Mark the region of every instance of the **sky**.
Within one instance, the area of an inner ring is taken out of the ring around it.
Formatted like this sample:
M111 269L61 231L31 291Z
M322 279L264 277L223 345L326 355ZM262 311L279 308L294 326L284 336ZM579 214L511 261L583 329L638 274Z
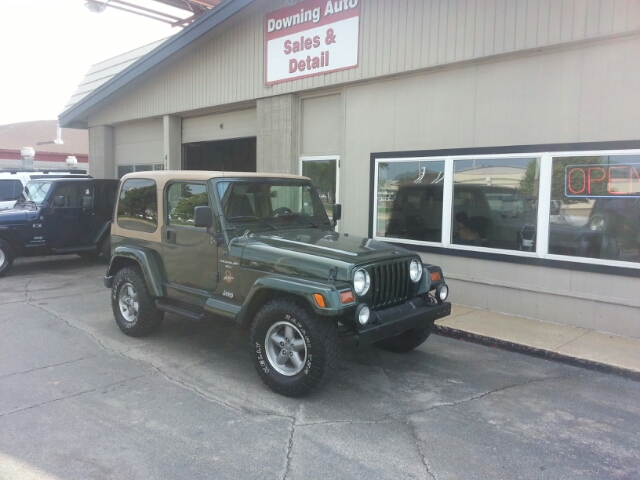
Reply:
M174 34L181 31L163 22L109 8L100 14L92 13L84 6L85 0L0 0L0 17L2 23L0 37L0 125L27 121L56 119L92 65Z

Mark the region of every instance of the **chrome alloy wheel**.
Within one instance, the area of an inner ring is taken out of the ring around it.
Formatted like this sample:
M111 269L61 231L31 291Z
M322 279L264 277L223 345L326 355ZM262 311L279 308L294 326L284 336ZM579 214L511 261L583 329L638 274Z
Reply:
M5 263L6 259L4 251L0 248L0 266L1 266Z
M119 307L124 320L130 323L136 322L139 310L139 304L138 295L132 284L127 282L128 283L123 284L119 292L118 299Z
M297 374L303 370L307 359L307 347L302 334L298 328L289 322L281 321L272 325L267 332L265 338L266 354L270 363L277 372L286 376L292 376Z

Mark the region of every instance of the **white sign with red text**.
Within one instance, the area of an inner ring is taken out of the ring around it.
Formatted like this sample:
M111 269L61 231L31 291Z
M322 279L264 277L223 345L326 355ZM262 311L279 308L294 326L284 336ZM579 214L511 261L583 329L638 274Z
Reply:
M301 78L358 67L358 53L360 0L306 0L291 7L284 8L265 15L265 84L269 85Z

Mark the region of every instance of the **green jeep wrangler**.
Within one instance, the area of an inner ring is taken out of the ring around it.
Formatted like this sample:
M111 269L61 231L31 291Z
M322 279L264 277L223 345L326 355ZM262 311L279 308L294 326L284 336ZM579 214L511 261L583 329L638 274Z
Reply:
M112 257L103 283L111 290L112 309L118 326L126 335L143 336L158 328L166 311L198 321L209 315L250 323L250 353L258 374L273 391L289 396L302 396L316 387L337 364L338 337L354 335L359 346L373 344L392 352L407 352L421 345L430 334L435 320L450 314L450 303L445 302L449 291L439 266L423 265L418 254L383 242L334 232L335 222L340 218L341 206L324 204L309 178L289 175L195 171L156 171L132 173L123 177L119 187L117 208L111 232ZM326 213L333 208L333 222Z

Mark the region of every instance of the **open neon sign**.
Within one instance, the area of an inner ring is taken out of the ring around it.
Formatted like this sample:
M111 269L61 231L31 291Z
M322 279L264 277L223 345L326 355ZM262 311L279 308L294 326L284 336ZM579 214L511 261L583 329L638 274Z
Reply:
M640 197L640 164L588 164L586 165L568 165L565 169L565 196L570 197Z

